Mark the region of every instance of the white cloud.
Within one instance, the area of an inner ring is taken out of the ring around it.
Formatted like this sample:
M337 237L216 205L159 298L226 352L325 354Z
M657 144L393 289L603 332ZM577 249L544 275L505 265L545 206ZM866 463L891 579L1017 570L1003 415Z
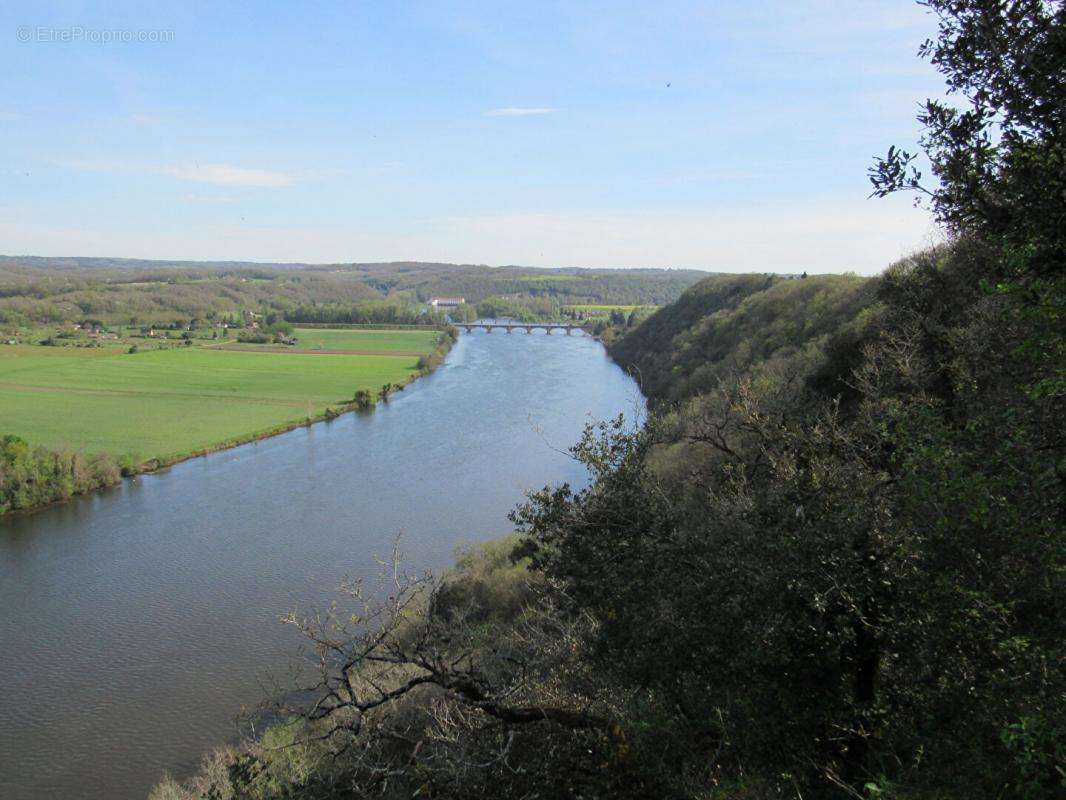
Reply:
M500 116L513 117L537 115L543 115L553 113L558 109L547 107L507 107L494 109L484 112L484 116L490 116L495 117Z

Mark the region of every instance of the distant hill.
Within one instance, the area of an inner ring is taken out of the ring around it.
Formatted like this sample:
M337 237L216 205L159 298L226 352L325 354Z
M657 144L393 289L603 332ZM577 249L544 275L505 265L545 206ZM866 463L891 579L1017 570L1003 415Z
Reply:
M311 265L298 263L265 263L234 261L206 261L158 260L103 257L56 257L21 255L14 256L0 255L0 269L7 267L22 267L49 270L110 269L164 269L168 268L183 269L227 270L232 269L296 269L305 268Z
M155 322L196 318L247 310L288 312L300 308L382 301L410 308L423 304L434 295L463 296L471 307L491 298L495 307L526 307L540 315L557 316L567 304L662 305L676 300L685 289L708 275L696 270L547 268L418 262L320 264L223 261L182 261L80 257L0 256L0 323L16 324L74 319L85 316L111 321L133 318Z
M627 273L642 275L692 275L697 280L710 274L706 270L642 267L537 267L518 265L494 265L463 263L406 261L382 262L330 262L326 263L147 259L112 257L0 255L0 269L7 267L22 267L57 270L70 269L162 269L167 268L201 270L291 270L300 269L359 272L369 274L420 272L476 271L493 270L532 273L577 275Z

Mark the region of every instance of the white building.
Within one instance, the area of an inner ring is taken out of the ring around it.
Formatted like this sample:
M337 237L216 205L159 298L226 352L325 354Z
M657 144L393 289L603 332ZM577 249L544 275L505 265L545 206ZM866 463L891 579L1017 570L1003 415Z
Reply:
M430 308L454 308L465 303L465 297L445 297L432 297L429 301Z

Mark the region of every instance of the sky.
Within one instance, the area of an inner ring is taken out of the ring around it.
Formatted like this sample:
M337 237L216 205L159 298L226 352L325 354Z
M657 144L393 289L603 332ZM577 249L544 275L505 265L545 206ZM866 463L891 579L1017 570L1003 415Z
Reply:
M915 55L920 43L935 32L935 20L912 0L529 1L275 2L4 3L0 8L0 254L181 259L324 262L411 260L542 266L681 267L720 271L877 273L893 261L940 238L928 214L906 197L870 199L866 168L892 144L914 147L918 102L943 91L934 69Z

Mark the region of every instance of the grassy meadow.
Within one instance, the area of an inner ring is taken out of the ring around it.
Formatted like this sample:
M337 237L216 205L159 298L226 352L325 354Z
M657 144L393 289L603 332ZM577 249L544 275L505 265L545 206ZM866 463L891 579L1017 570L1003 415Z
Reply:
M415 353L420 354L431 352L436 346L440 335L438 331L430 330L382 330L305 328L297 327L293 333L297 340L296 349L303 351L330 350L347 350Z
M350 401L357 389L374 392L386 383L403 383L417 372L416 355L325 355L309 358L290 353L214 350L197 347L177 347L128 353L125 346L82 348L17 345L0 347L0 416L4 433L14 433L31 442L53 448L68 446L88 452L103 451L165 461L251 437L324 414L326 408ZM401 350L394 331L382 332L382 338L361 330L367 351Z
M260 344L241 342L234 339L223 339L210 342L210 347L229 350L285 351L291 353L326 353L372 355L421 355L431 353L439 342L440 332L433 330L388 330L296 327L293 331L296 345Z

